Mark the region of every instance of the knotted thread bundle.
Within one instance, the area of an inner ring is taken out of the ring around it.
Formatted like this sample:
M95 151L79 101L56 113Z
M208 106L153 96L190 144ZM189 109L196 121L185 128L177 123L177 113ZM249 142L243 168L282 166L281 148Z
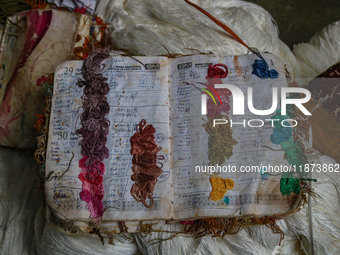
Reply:
M142 119L138 126L136 128L136 133L130 138L131 148L131 154L133 155L132 162L133 165L132 170L134 174L130 178L135 182L131 188L131 194L137 202L142 202L145 207L150 208L154 205L153 192L158 178L162 172L162 163L157 162L165 157L157 154L160 150L155 141L155 128L150 124L146 126L146 120ZM149 198L149 205L147 202L147 198Z
M85 80L79 80L77 83L78 86L83 88L84 95L82 99L82 103L84 109L81 115L81 128L75 131L83 138L80 142L82 159L78 162L81 169L79 177L83 184L80 194L80 198L87 203L87 207L92 218L100 218L104 211L102 200L104 195L103 178L105 171L104 158L109 158L109 149L106 147L107 135L109 131L110 122L105 116L109 113L110 109L106 96L109 90L109 87L106 81L107 79L100 73L103 68L102 61L110 55L103 51L92 51L82 67L82 74Z
M218 97L220 104L215 104L211 97L207 101L207 122L203 124L203 126L209 135L208 140L208 157L211 165L215 165L217 164L222 165L225 161L226 158L230 158L233 154L233 146L238 143L233 139L228 116L222 113L228 113L230 109L230 99L231 91L227 89L214 89L215 84L223 84L221 79L227 77L228 73L228 69L226 65L222 64L210 64L207 71L207 80L206 87L214 93ZM218 125L218 127L213 127L213 119L216 118L222 119L224 118L228 120L228 125Z

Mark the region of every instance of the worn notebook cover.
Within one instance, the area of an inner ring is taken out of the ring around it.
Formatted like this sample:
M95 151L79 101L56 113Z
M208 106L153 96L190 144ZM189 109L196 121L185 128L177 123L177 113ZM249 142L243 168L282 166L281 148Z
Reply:
M55 69L57 65L69 59L83 59L87 57L89 49L82 51L78 50L89 43L90 33L96 34L96 37L102 37L101 31L104 26L99 27L92 24L95 23L90 16L65 11L53 10L30 10L16 14L9 18L4 29L0 31L0 136L0 146L23 148L35 148L37 131L35 125L38 116L42 114L49 76Z

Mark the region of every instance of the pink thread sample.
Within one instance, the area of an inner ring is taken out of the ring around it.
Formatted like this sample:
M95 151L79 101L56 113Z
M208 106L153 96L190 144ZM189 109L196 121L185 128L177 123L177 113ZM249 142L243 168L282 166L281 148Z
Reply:
M142 119L138 126L136 128L136 133L130 138L131 148L131 152L129 152L133 155L132 162L133 166L132 167L133 174L130 178L135 182L131 188L131 194L137 202L142 202L145 207L150 208L154 205L153 192L158 178L162 172L162 163L156 161L164 159L164 156L156 154L162 149L156 145L155 138L155 128L150 124L146 126L146 120ZM148 197L150 201L148 205L146 201ZM156 165L159 164L160 166Z
M100 218L103 214L104 210L102 200L104 195L103 178L105 171L105 166L102 159L109 157L109 149L105 146L107 139L107 135L109 131L110 122L105 116L109 113L110 109L106 96L109 90L109 87L106 81L107 79L100 73L102 70L102 61L109 56L105 51L99 51L90 52L89 56L84 62L82 69L82 74L85 80L79 80L76 84L80 87L84 87L82 101L84 110L81 115L81 128L75 131L83 138L79 143L81 146L81 154L83 157L79 162L79 166L81 170L79 177L83 184L80 194L80 198L87 203L87 208L90 212L91 218Z

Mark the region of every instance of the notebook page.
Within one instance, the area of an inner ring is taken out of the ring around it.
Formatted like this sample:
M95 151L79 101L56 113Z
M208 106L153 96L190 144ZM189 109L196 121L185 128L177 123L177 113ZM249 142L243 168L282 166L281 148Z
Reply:
M279 75L276 79L262 79L252 74L254 61L259 58L253 55L221 57L215 56L192 56L180 58L171 61L170 70L170 79L171 83L170 92L172 131L173 140L172 147L174 194L174 219L181 219L203 217L211 217L257 215L257 216L284 213L290 210L296 199L296 195L282 196L280 192L280 176L267 176L260 173L223 172L219 174L220 178L233 180L235 186L226 192L222 198L216 201L209 199L212 186L209 179L210 175L203 171L203 166L209 166L209 136L204 126L208 117L201 114L201 100L202 88L209 89L202 84L207 84L207 72L209 64L225 64L228 69L228 76L221 79L223 83L237 85L243 92L247 101L247 88L251 85L254 89L254 108L259 109L269 109L272 102L272 92L270 88L274 86L279 88L287 85L284 68L278 58L269 54L264 54L270 69L275 69ZM271 150L262 146L268 146L280 151L281 147L272 143L269 138L273 133L273 128L268 123L261 128L245 127L241 124L233 126L230 140L232 155L224 160L220 166L233 167L239 171L241 166L258 166L279 165L290 166L284 158L284 152ZM256 119L270 119L271 116L253 116L245 105L245 115L241 116L231 115L233 108L232 103L233 99L230 95L230 108L228 116L235 123L243 123L243 120ZM217 104L220 104L219 100L212 90L209 91L215 98ZM217 145L221 138L214 134L216 139L212 142ZM258 122L253 122L252 125L258 125ZM221 136L228 135L226 128L226 133ZM229 102L221 102L225 104Z
M170 142L168 84L168 59L161 57L138 57L139 61L148 65L148 70L132 57L109 57L104 61L105 67L102 73L107 79L110 89L107 97L110 107L110 112L107 116L110 122L110 126L106 146L109 150L110 154L109 158L104 159L105 171L103 183L105 194L103 200L103 204L106 209L102 217L102 221L157 219L167 219L171 217L171 175L169 162ZM52 170L58 176L63 174L63 178L54 178L45 184L47 203L53 212L60 220L73 219L88 222L90 214L86 207L86 203L80 199L79 194L82 189L82 183L78 177L80 172L79 161L82 157L80 153L80 140L75 131L81 127L79 117L82 112L82 103L83 89L78 87L76 83L81 76L82 61L70 61L59 65L55 73L54 90L50 122L46 168L46 176ZM142 119L146 119L146 124L152 124L155 129L155 140L158 146L162 148L158 155L164 155L162 173L157 182L153 193L154 203L153 208L146 208L141 202L137 202L131 195L130 190L134 182L131 180L132 170L132 160L130 139L136 131L136 127ZM71 159L69 170L65 173Z

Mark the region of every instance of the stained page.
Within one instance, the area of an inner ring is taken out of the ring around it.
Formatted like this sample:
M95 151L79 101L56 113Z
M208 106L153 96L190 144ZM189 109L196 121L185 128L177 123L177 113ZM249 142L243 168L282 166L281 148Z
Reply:
M264 121L263 127L250 127L261 125L260 120L270 119L275 113L265 116L258 116L251 113L247 106L247 88L252 86L254 107L258 109L269 109L272 104L272 87L280 88L287 86L285 70L279 59L272 55L268 54L263 55L268 65L268 71L275 70L277 77L260 78L254 74L253 65L255 61L260 59L255 55L221 57L213 56L190 56L176 59L171 62L170 75L171 84L170 89L172 140L172 151L174 194L174 219L209 217L238 216L252 215L261 216L286 213L291 210L296 201L296 195L283 196L280 192L280 176L264 174L261 170L270 166L289 166L280 145L273 144L270 138L274 131L270 121ZM245 110L244 115L233 115L233 96L221 90L217 91L211 88L211 82L215 83L236 85L242 90L245 97ZM209 164L224 167L224 172L212 176L213 172L204 171ZM208 99L208 115L202 115L201 108L202 92ZM217 111L213 117L208 118L211 104L216 105ZM215 67L216 74L208 72L209 64L220 64ZM239 172L249 166L255 168L254 172ZM213 127L213 119L222 119L222 123ZM207 79L208 77L217 74L221 78ZM216 177L213 184L210 183L210 177ZM211 194L213 187L218 191ZM231 120L235 125L230 127ZM228 119L228 124L223 122Z
M125 220L170 219L172 212L172 203L170 161L170 143L168 83L168 59L161 57L138 57L139 62L145 63L145 67L135 59L128 57L109 57L103 63L105 67L101 73L108 78L109 91L107 97L110 107L110 112L107 116L110 122L110 126L106 146L109 150L109 158L104 159L105 171L103 182L105 195L102 202L105 210L102 216L102 223L113 221ZM46 176L53 170L52 180L46 182L45 188L47 203L55 215L61 220L73 220L86 222L90 220L90 214L85 202L80 198L79 194L82 190L82 183L79 178L80 171L79 162L82 157L79 142L81 138L76 133L76 129L80 128L80 117L83 110L82 106L83 88L78 87L76 83L79 79L83 79L81 73L83 61L70 61L59 65L55 72L54 91L51 112L46 167ZM161 149L157 154L162 156L162 172L157 180L153 194L154 204L152 208L146 208L141 202L137 202L132 196L130 190L134 183L131 179L132 173L132 160L130 138L135 134L137 125L145 118L146 125L151 124L155 129L155 141Z

